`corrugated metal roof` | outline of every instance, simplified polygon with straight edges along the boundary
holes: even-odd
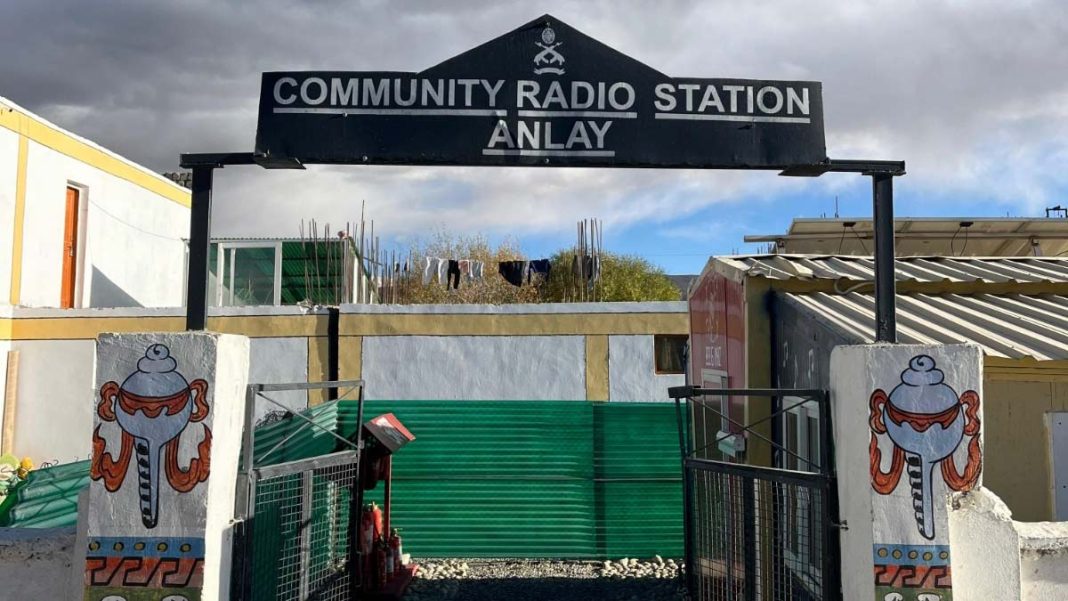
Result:
[[[1042,360],[1068,360],[1068,295],[1022,295],[898,294],[897,299],[897,330],[899,343],[950,343],[973,342],[981,345],[988,356]],[[853,292],[845,294],[811,293],[805,294],[785,293],[781,295],[786,301],[820,318],[858,343],[873,342],[875,315],[875,301],[871,295]]]
[[[1034,256],[1036,248],[1046,257],[1068,252],[1068,218],[1008,218],[952,217],[925,218],[903,217],[894,220],[896,254],[900,256]],[[874,235],[872,218],[868,217],[856,218],[798,218],[793,220],[787,232],[779,234],[745,236],[745,242],[772,242],[780,253],[797,254],[817,254],[831,252],[848,255],[867,255],[872,252]]]
[[[933,257],[898,257],[895,266],[897,280],[926,283],[947,282],[1019,283],[1068,283],[1068,257],[990,257],[986,258],[937,256]],[[751,276],[760,276],[774,280],[808,279],[874,281],[874,261],[872,257],[833,255],[751,255],[713,257],[713,261]]]

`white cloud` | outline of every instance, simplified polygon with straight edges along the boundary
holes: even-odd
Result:
[[[0,94],[157,170],[175,169],[179,151],[251,150],[260,71],[285,69],[420,70],[516,27],[545,11],[655,68],[675,76],[793,78],[823,80],[829,153],[836,158],[905,159],[910,173],[901,184],[937,203],[974,195],[1032,215],[1043,206],[1062,200],[1068,185],[1068,43],[1068,3],[1058,0],[1009,3],[992,1],[762,2],[547,1],[535,7],[526,2],[289,2],[87,3],[70,0],[9,6],[0,25]],[[612,227],[662,223],[697,213],[709,206],[769,199],[801,189],[828,196],[848,185],[843,178],[826,177],[814,182],[740,172],[632,171],[541,169],[316,168],[307,173],[278,173],[248,168],[222,171],[216,203],[216,231],[232,234],[294,234],[301,217],[336,223],[357,219],[362,198],[377,221],[394,234],[415,233],[442,226],[457,230],[540,234],[572,228],[574,220],[595,215]]]

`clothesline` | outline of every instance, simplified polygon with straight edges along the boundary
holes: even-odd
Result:
[[[485,261],[469,259],[447,259],[428,256],[424,258],[423,285],[429,285],[436,280],[440,284],[444,283],[446,288],[457,289],[461,281],[471,283],[485,279]],[[497,271],[507,282],[516,287],[540,281],[548,281],[552,268],[551,259],[538,259],[536,260],[521,260],[499,261]],[[587,257],[581,262],[576,255],[572,261],[572,270],[576,280],[591,283],[600,279],[600,257]]]

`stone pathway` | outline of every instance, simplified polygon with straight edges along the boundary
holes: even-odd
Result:
[[[650,560],[624,559],[616,561],[549,561],[502,559],[489,560],[481,559],[416,560],[420,565],[420,571],[405,598],[410,601],[685,601],[687,597],[679,579],[679,564],[676,560],[657,558]]]

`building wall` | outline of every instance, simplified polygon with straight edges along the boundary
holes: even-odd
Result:
[[[682,386],[685,382],[685,374],[657,374],[655,364],[654,335],[622,335],[609,337],[609,398],[613,401],[668,401],[667,389],[672,386]]]
[[[189,191],[152,172],[54,126],[0,99],[0,223],[9,230],[0,237],[0,277],[4,302],[31,307],[58,307],[60,298],[67,186],[80,190],[78,264],[75,307],[179,306],[183,303],[185,247],[182,237],[188,234]]]
[[[1042,368],[1032,361],[1030,369],[1024,362],[1018,362],[1015,368],[1008,362],[988,359],[985,386],[987,399],[985,432],[987,452],[985,463],[985,485],[1005,501],[1017,520],[1028,522],[1054,520],[1051,442],[1047,414],[1056,411],[1068,411],[1068,362],[1043,362],[1058,366]]]
[[[10,297],[12,241],[15,208],[19,137],[15,132],[0,127],[0,303],[6,303]]]
[[[429,399],[462,400],[578,400],[586,397],[584,359],[585,341],[583,336],[385,336],[363,338],[363,364],[368,398],[406,400]]]
[[[656,376],[652,360],[654,334],[686,334],[687,320],[684,302],[481,306],[459,305],[392,306],[352,305],[343,307],[339,327],[339,378],[366,380],[367,399],[625,400],[662,400],[673,376]],[[16,416],[12,451],[35,460],[67,462],[86,458],[90,451],[90,431],[97,395],[92,382],[94,340],[102,332],[165,332],[185,329],[182,309],[39,309],[0,307],[0,345],[8,344],[21,355],[13,410]],[[328,379],[328,313],[324,310],[304,313],[299,307],[244,307],[211,310],[208,330],[247,335],[251,341],[251,383],[323,381]],[[295,410],[324,400],[322,391],[269,393],[269,397]],[[256,408],[257,417],[279,408],[261,399]]]

